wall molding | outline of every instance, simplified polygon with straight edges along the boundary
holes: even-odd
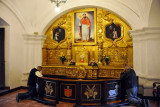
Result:
[[[139,75],[139,78],[150,80],[156,80],[160,81],[160,76],[155,76],[157,77],[153,76],[155,77],[151,76],[147,76]]]
[[[160,39],[160,27],[143,27],[145,28],[134,30],[130,30],[128,33],[132,36],[133,40],[147,40],[156,39]]]
[[[43,42],[46,38],[46,35],[39,35],[33,34],[35,35],[27,34],[23,34],[24,38],[24,40],[43,40]]]

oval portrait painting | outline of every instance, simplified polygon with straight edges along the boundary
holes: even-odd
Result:
[[[65,30],[62,28],[59,27],[57,28],[53,31],[53,40],[57,41],[58,42],[59,42],[65,39]]]
[[[106,26],[106,37],[111,39],[114,40],[120,37],[121,35],[121,27],[118,25],[113,24],[115,23],[110,24],[112,25]]]

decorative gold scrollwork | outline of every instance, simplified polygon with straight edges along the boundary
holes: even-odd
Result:
[[[68,76],[72,78],[91,78],[91,79],[99,77],[113,77],[118,78],[122,69],[124,66],[124,64],[128,64],[133,65],[133,46],[132,39],[129,35],[127,31],[131,29],[127,23],[126,23],[119,17],[110,12],[103,9],[97,8],[83,8],[85,9],[74,10],[69,12],[62,16],[54,22],[53,23],[49,28],[46,33],[47,37],[44,43],[42,51],[42,59],[43,73],[49,75],[59,75]],[[72,44],[73,39],[74,35],[74,13],[78,11],[79,12],[83,12],[90,11],[92,10],[96,10],[94,14],[96,14],[95,25],[95,37],[96,43],[91,45],[86,45],[82,43],[81,45],[76,45]],[[121,34],[118,38],[114,39],[108,38],[106,35],[106,27],[112,24],[113,23],[119,26],[121,30]],[[54,29],[59,28],[57,27],[63,28],[65,31],[65,39],[59,42],[55,41],[53,38]],[[105,63],[101,62],[101,58],[105,55],[110,57],[109,64],[110,65],[105,65]],[[96,68],[88,67],[88,62],[92,60],[98,62],[98,67]],[[63,53],[67,60],[65,62],[63,66],[62,64],[59,57],[61,53]],[[81,60],[76,56],[81,53],[82,54],[81,59],[82,57],[81,62],[83,59],[83,54],[85,57],[84,56],[85,64],[82,64],[77,61]],[[75,61],[76,65],[72,67],[68,66],[70,61]],[[84,67],[77,67],[77,65],[85,65]],[[85,67],[85,70],[80,69]],[[82,49],[85,48],[85,50]],[[102,67],[105,66],[104,68]],[[112,69],[115,68],[117,69]]]

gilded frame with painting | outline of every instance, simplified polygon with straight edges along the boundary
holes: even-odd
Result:
[[[72,41],[73,45],[96,45],[96,9],[82,9],[78,11],[75,11],[74,14],[74,21],[73,21],[74,23],[73,26],[74,24],[73,29],[73,39]]]
[[[53,40],[58,42],[58,43],[64,40],[65,38],[65,29],[62,28],[58,26],[57,28],[53,29]]]
[[[112,39],[114,41],[116,39],[120,38],[121,36],[121,26],[118,24],[113,23],[111,24],[106,26],[105,30],[105,34],[106,38]]]

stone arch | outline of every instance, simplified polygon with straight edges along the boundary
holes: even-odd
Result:
[[[115,14],[121,18],[130,25],[130,27],[134,29],[135,28],[141,28],[143,26],[143,22],[141,21],[140,20],[140,16],[130,8],[126,6],[121,3],[118,4],[119,6],[118,5],[117,7],[117,2],[113,1],[107,2],[99,1],[101,2],[96,2],[96,3],[91,1],[91,0],[88,1],[87,4],[83,0],[81,1],[77,1],[73,3],[69,3],[62,6],[61,8],[62,8],[60,12],[61,13],[54,14],[56,15],[49,17],[51,16],[47,16],[48,18],[42,22],[43,26],[41,25],[39,26],[42,26],[40,31],[41,31],[43,35],[44,34],[51,24],[61,16],[72,10],[76,10],[82,8],[91,8],[89,7],[101,8],[111,12]]]
[[[7,0],[3,0],[1,1],[4,6],[15,15],[18,20],[26,32],[30,32],[30,30],[29,26],[25,21],[23,17],[20,12],[12,2]]]

